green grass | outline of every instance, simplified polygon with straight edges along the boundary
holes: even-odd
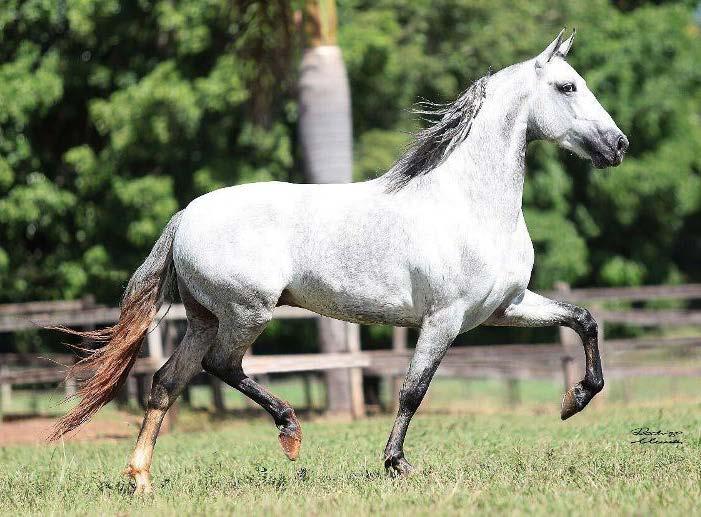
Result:
[[[348,424],[337,421],[303,421],[305,435],[301,458],[292,464],[279,450],[273,425],[265,418],[247,422],[210,422],[204,431],[164,435],[158,443],[153,470],[155,497],[133,500],[128,480],[121,475],[131,449],[131,440],[0,449],[0,514],[45,514],[285,515],[450,514],[636,514],[694,515],[701,507],[701,398],[669,400],[644,398],[627,406],[611,400],[562,423],[557,416],[556,400],[545,401],[545,396],[558,395],[555,384],[523,384],[522,398],[536,397],[508,411],[498,404],[487,411],[462,409],[460,414],[421,413],[415,418],[407,440],[406,455],[419,471],[408,479],[388,479],[381,466],[381,452],[392,420],[388,417],[376,417]],[[630,429],[642,426],[683,432],[683,445],[633,445]],[[457,382],[441,381],[432,392],[428,407],[443,412],[460,396]],[[488,385],[476,382],[463,388],[478,400],[500,399]],[[185,422],[198,417],[184,414]]]
[[[456,378],[437,378],[433,383],[423,407],[436,411],[491,411],[512,408],[506,383],[502,380],[486,379],[469,380]],[[607,381],[606,402],[637,404],[674,399],[684,401],[699,398],[699,379],[691,377],[641,377],[620,380],[616,379]],[[13,392],[11,403],[6,409],[7,414],[54,416],[62,415],[72,404],[62,404],[63,394],[60,389],[45,391],[16,388]],[[521,403],[532,410],[537,406],[543,409],[553,408],[562,395],[563,386],[560,380],[525,380],[518,383],[519,398]],[[266,383],[276,395],[290,402],[293,407],[300,408],[306,404],[302,379],[298,376],[281,377]],[[191,388],[191,406],[200,410],[211,409],[211,393],[206,385],[198,385]],[[227,409],[244,409],[252,406],[238,391],[224,387],[224,398]],[[310,382],[312,407],[316,410],[321,410],[326,402],[323,384],[317,378]],[[390,394],[383,387],[382,400],[389,401]],[[141,410],[133,402],[131,410],[140,415]],[[199,412],[194,418],[201,420],[203,416]],[[111,405],[101,412],[110,412]],[[597,403],[602,402],[603,397],[597,397]]]
[[[19,415],[30,415],[55,416],[63,414],[67,409],[71,407],[71,403],[63,404],[64,393],[61,389],[57,388],[50,390],[22,389],[14,389],[12,393],[11,402],[5,409],[8,414]],[[302,378],[298,376],[292,376],[274,380],[268,383],[276,394],[286,400],[296,407],[301,407],[305,402],[304,388]],[[191,387],[191,401],[194,408],[207,409],[211,407],[211,393],[207,385],[199,385]],[[224,398],[227,409],[244,409],[250,407],[245,397],[238,392],[224,386]],[[325,396],[323,384],[316,379],[311,382],[311,400],[314,408],[321,410],[325,402]],[[136,404],[133,400],[133,409],[136,409]]]

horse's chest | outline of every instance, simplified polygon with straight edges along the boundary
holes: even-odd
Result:
[[[507,296],[518,294],[526,289],[530,281],[532,270],[534,257],[532,245],[529,240],[527,244],[524,244],[507,251],[504,258],[503,275],[502,283]]]
[[[505,244],[501,251],[501,271],[498,283],[503,291],[505,299],[510,299],[527,289],[531,277],[534,258],[534,252],[532,242],[525,226],[525,224],[521,224],[511,238],[505,240]]]
[[[511,299],[526,289],[529,283],[533,265],[534,255],[532,243],[524,224],[520,224],[515,231],[495,238],[493,233],[480,240],[478,244],[466,242],[460,266],[462,278],[460,282],[462,295],[468,298],[482,299],[484,304],[502,304],[505,299]]]

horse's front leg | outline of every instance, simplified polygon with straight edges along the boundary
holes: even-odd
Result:
[[[403,448],[405,438],[410,422],[426,393],[432,378],[448,348],[459,331],[462,314],[456,312],[454,317],[435,318],[425,321],[421,329],[415,352],[399,394],[399,409],[384,452],[385,468],[394,475],[408,475],[413,468],[405,458]]]
[[[527,290],[522,296],[506,308],[498,310],[484,325],[526,327],[569,326],[581,337],[586,359],[586,370],[584,379],[570,387],[563,397],[561,411],[561,418],[565,420],[583,409],[594,396],[603,389],[604,383],[598,346],[598,336],[597,323],[587,310],[568,303],[551,300]]]

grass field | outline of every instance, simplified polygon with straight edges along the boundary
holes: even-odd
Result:
[[[131,448],[131,440],[89,442],[50,446],[11,446],[0,449],[0,514],[116,514],[283,515],[452,514],[569,514],[692,515],[701,511],[701,397],[686,393],[674,400],[644,396],[624,405],[612,393],[607,403],[594,407],[563,423],[557,416],[556,400],[544,401],[557,386],[526,383],[522,391],[525,403],[508,410],[489,398],[495,387],[471,382],[465,390],[484,404],[450,413],[461,384],[446,380],[436,385],[427,410],[417,416],[408,436],[406,453],[418,471],[408,479],[387,478],[381,465],[381,453],[391,421],[390,417],[376,417],[352,423],[320,420],[303,421],[305,439],[300,460],[289,463],[278,448],[275,429],[267,419],[256,419],[248,423],[210,420],[194,414],[184,414],[181,428],[195,428],[194,420],[200,420],[199,432],[176,432],[160,438],[153,471],[156,496],[133,500],[128,480],[121,475]],[[682,432],[680,445],[633,444],[632,428],[641,427]]]

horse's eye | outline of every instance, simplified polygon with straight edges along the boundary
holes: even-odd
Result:
[[[565,93],[571,93],[576,92],[576,87],[574,83],[562,83],[564,84],[559,84],[557,87],[560,92]]]

